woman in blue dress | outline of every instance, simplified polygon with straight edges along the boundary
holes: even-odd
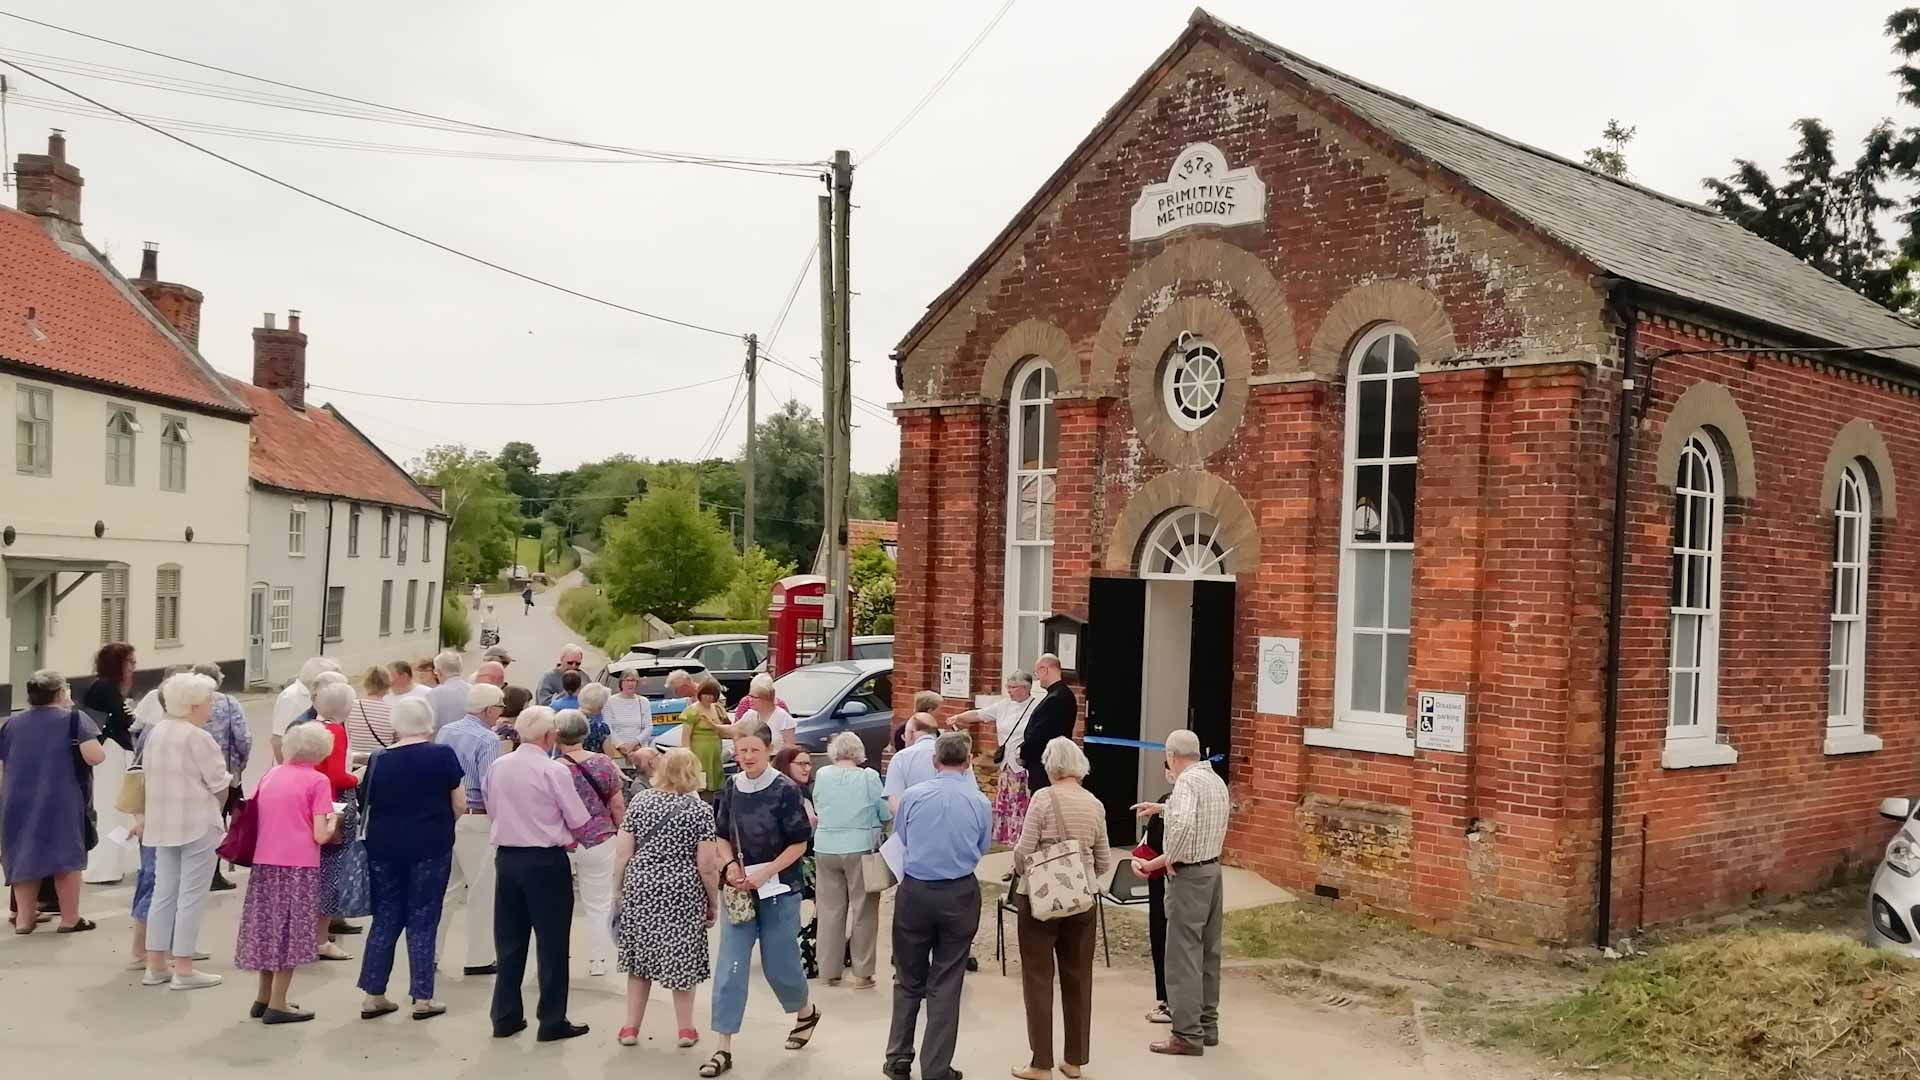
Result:
[[[4,782],[0,784],[0,864],[15,901],[15,934],[34,932],[41,880],[52,880],[60,907],[59,934],[93,930],[96,925],[78,914],[80,877],[87,861],[86,829],[92,768],[105,759],[98,726],[86,714],[74,708],[66,679],[55,670],[35,671],[27,685],[29,708],[0,723],[0,767],[4,767]]]

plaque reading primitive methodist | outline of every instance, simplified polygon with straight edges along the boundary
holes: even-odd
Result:
[[[1267,191],[1251,166],[1231,170],[1223,153],[1211,143],[1190,144],[1175,160],[1166,183],[1147,186],[1131,209],[1130,241],[1156,238],[1189,226],[1203,225],[1230,226],[1263,221]]]

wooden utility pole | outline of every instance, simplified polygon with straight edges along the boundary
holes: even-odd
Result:
[[[834,153],[832,172],[834,291],[833,404],[831,441],[833,478],[828,506],[827,531],[832,537],[833,561],[829,568],[829,595],[834,598],[837,621],[828,647],[832,659],[847,659],[852,615],[849,591],[848,510],[850,479],[851,378],[850,367],[850,198],[853,171],[848,150]]]
[[[834,443],[838,427],[834,416],[838,398],[835,388],[836,365],[834,361],[838,337],[835,326],[836,305],[833,196],[823,193],[817,198],[818,220],[818,256],[820,291],[821,362],[823,397],[822,422],[823,431],[821,529],[821,550],[815,561],[825,569],[829,584],[826,596],[828,604],[835,604],[831,585],[835,560],[835,530],[831,527],[834,485],[836,477]],[[833,659],[830,642],[827,653],[822,659]],[[829,640],[836,639],[838,634],[828,633]]]
[[[744,530],[743,553],[755,545],[756,463],[757,390],[757,335],[749,333],[746,337],[746,384],[747,402],[746,407],[747,429],[745,447],[744,498]]]

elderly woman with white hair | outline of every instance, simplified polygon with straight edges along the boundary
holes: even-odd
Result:
[[[611,689],[601,683],[589,682],[582,687],[577,695],[578,709],[584,716],[589,730],[580,745],[590,753],[611,755],[611,728],[604,714],[612,695]]]
[[[769,752],[776,755],[783,749],[794,744],[797,721],[786,709],[777,702],[772,678],[764,672],[753,676],[746,699],[747,709],[740,719],[756,719],[767,727],[772,737]]]
[[[610,843],[625,812],[621,771],[604,755],[590,750],[584,745],[590,738],[590,721],[581,709],[562,709],[554,717],[559,749],[558,761],[567,768],[576,791],[589,814],[588,824],[573,831],[577,845],[568,855],[577,884],[580,902],[586,913],[590,976],[605,976],[614,960],[614,943],[609,925],[614,889],[614,845]]]
[[[295,723],[306,717],[311,708],[313,691],[317,688],[319,677],[328,672],[338,672],[338,663],[330,657],[316,656],[304,662],[297,678],[289,682],[276,699],[273,711],[272,742],[276,762],[284,760],[282,741],[287,730]]]
[[[818,820],[814,844],[816,861],[816,914],[818,922],[820,969],[829,986],[841,984],[850,941],[852,964],[847,983],[853,989],[873,989],[880,902],[880,892],[867,889],[862,871],[863,857],[876,849],[890,812],[879,775],[864,765],[867,756],[861,739],[852,731],[842,731],[826,747],[830,764],[818,771],[813,781],[814,805]]]
[[[319,904],[321,845],[339,833],[340,815],[334,811],[332,783],[315,767],[332,753],[335,738],[323,724],[307,723],[291,726],[279,742],[284,761],[262,777],[253,798],[258,829],[235,949],[235,966],[259,973],[259,987],[249,1016],[271,1025],[310,1021],[314,1014],[287,1003],[287,993],[295,969],[316,959],[314,920]]]
[[[1093,965],[1096,941],[1097,897],[1087,895],[1085,910],[1066,916],[1035,912],[1038,873],[1029,873],[1029,861],[1044,847],[1065,841],[1079,845],[1094,878],[1088,883],[1097,892],[1114,865],[1107,839],[1106,809],[1081,783],[1091,769],[1083,750],[1071,738],[1057,737],[1048,742],[1040,756],[1049,784],[1032,795],[1021,836],[1013,852],[1016,869],[1021,875],[1018,921],[1018,937],[1031,1060],[1025,1068],[1015,1068],[1011,1074],[1024,1080],[1045,1080],[1055,1067],[1052,1000],[1054,976],[1057,969],[1064,1016],[1064,1052],[1058,1066],[1065,1077],[1078,1077],[1089,1059]]]
[[[413,1020],[430,1019],[447,1011],[434,997],[436,941],[452,864],[455,822],[468,808],[462,765],[453,749],[433,742],[435,717],[429,704],[417,698],[402,698],[391,709],[394,744],[374,753],[361,787],[366,826],[364,842],[368,859],[373,920],[366,942],[358,986],[367,995],[361,1010],[362,1019],[374,1019],[399,1010],[385,995],[396,949],[404,930],[409,956],[409,985]]]
[[[219,844],[223,838],[222,811],[231,779],[222,750],[206,730],[218,688],[213,680],[197,673],[171,675],[162,686],[165,715],[145,738],[142,759],[145,790],[142,845],[154,849],[155,881],[147,919],[147,969],[142,985],[167,984],[171,990],[193,990],[221,985],[221,976],[194,971],[193,960]]]
[[[339,961],[352,960],[353,956],[328,939],[328,931],[337,921],[368,916],[371,911],[369,875],[364,847],[358,836],[361,809],[356,791],[360,779],[346,769],[349,738],[345,722],[358,700],[355,690],[344,677],[332,672],[330,678],[324,677],[315,693],[314,706],[318,722],[334,737],[333,747],[322,769],[333,788],[335,799],[343,804],[341,835],[322,849],[320,903],[317,915],[316,943],[320,959]]]

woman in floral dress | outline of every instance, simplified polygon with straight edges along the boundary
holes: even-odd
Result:
[[[715,922],[718,869],[706,855],[706,843],[716,838],[714,813],[701,794],[707,782],[696,756],[684,748],[669,749],[656,766],[650,787],[634,793],[615,843],[615,878],[620,884],[616,937],[619,968],[628,974],[626,1022],[617,1035],[621,1045],[635,1046],[653,983],[672,990],[679,1047],[692,1047],[700,1037],[693,1026],[694,989],[712,975],[707,932]]]

